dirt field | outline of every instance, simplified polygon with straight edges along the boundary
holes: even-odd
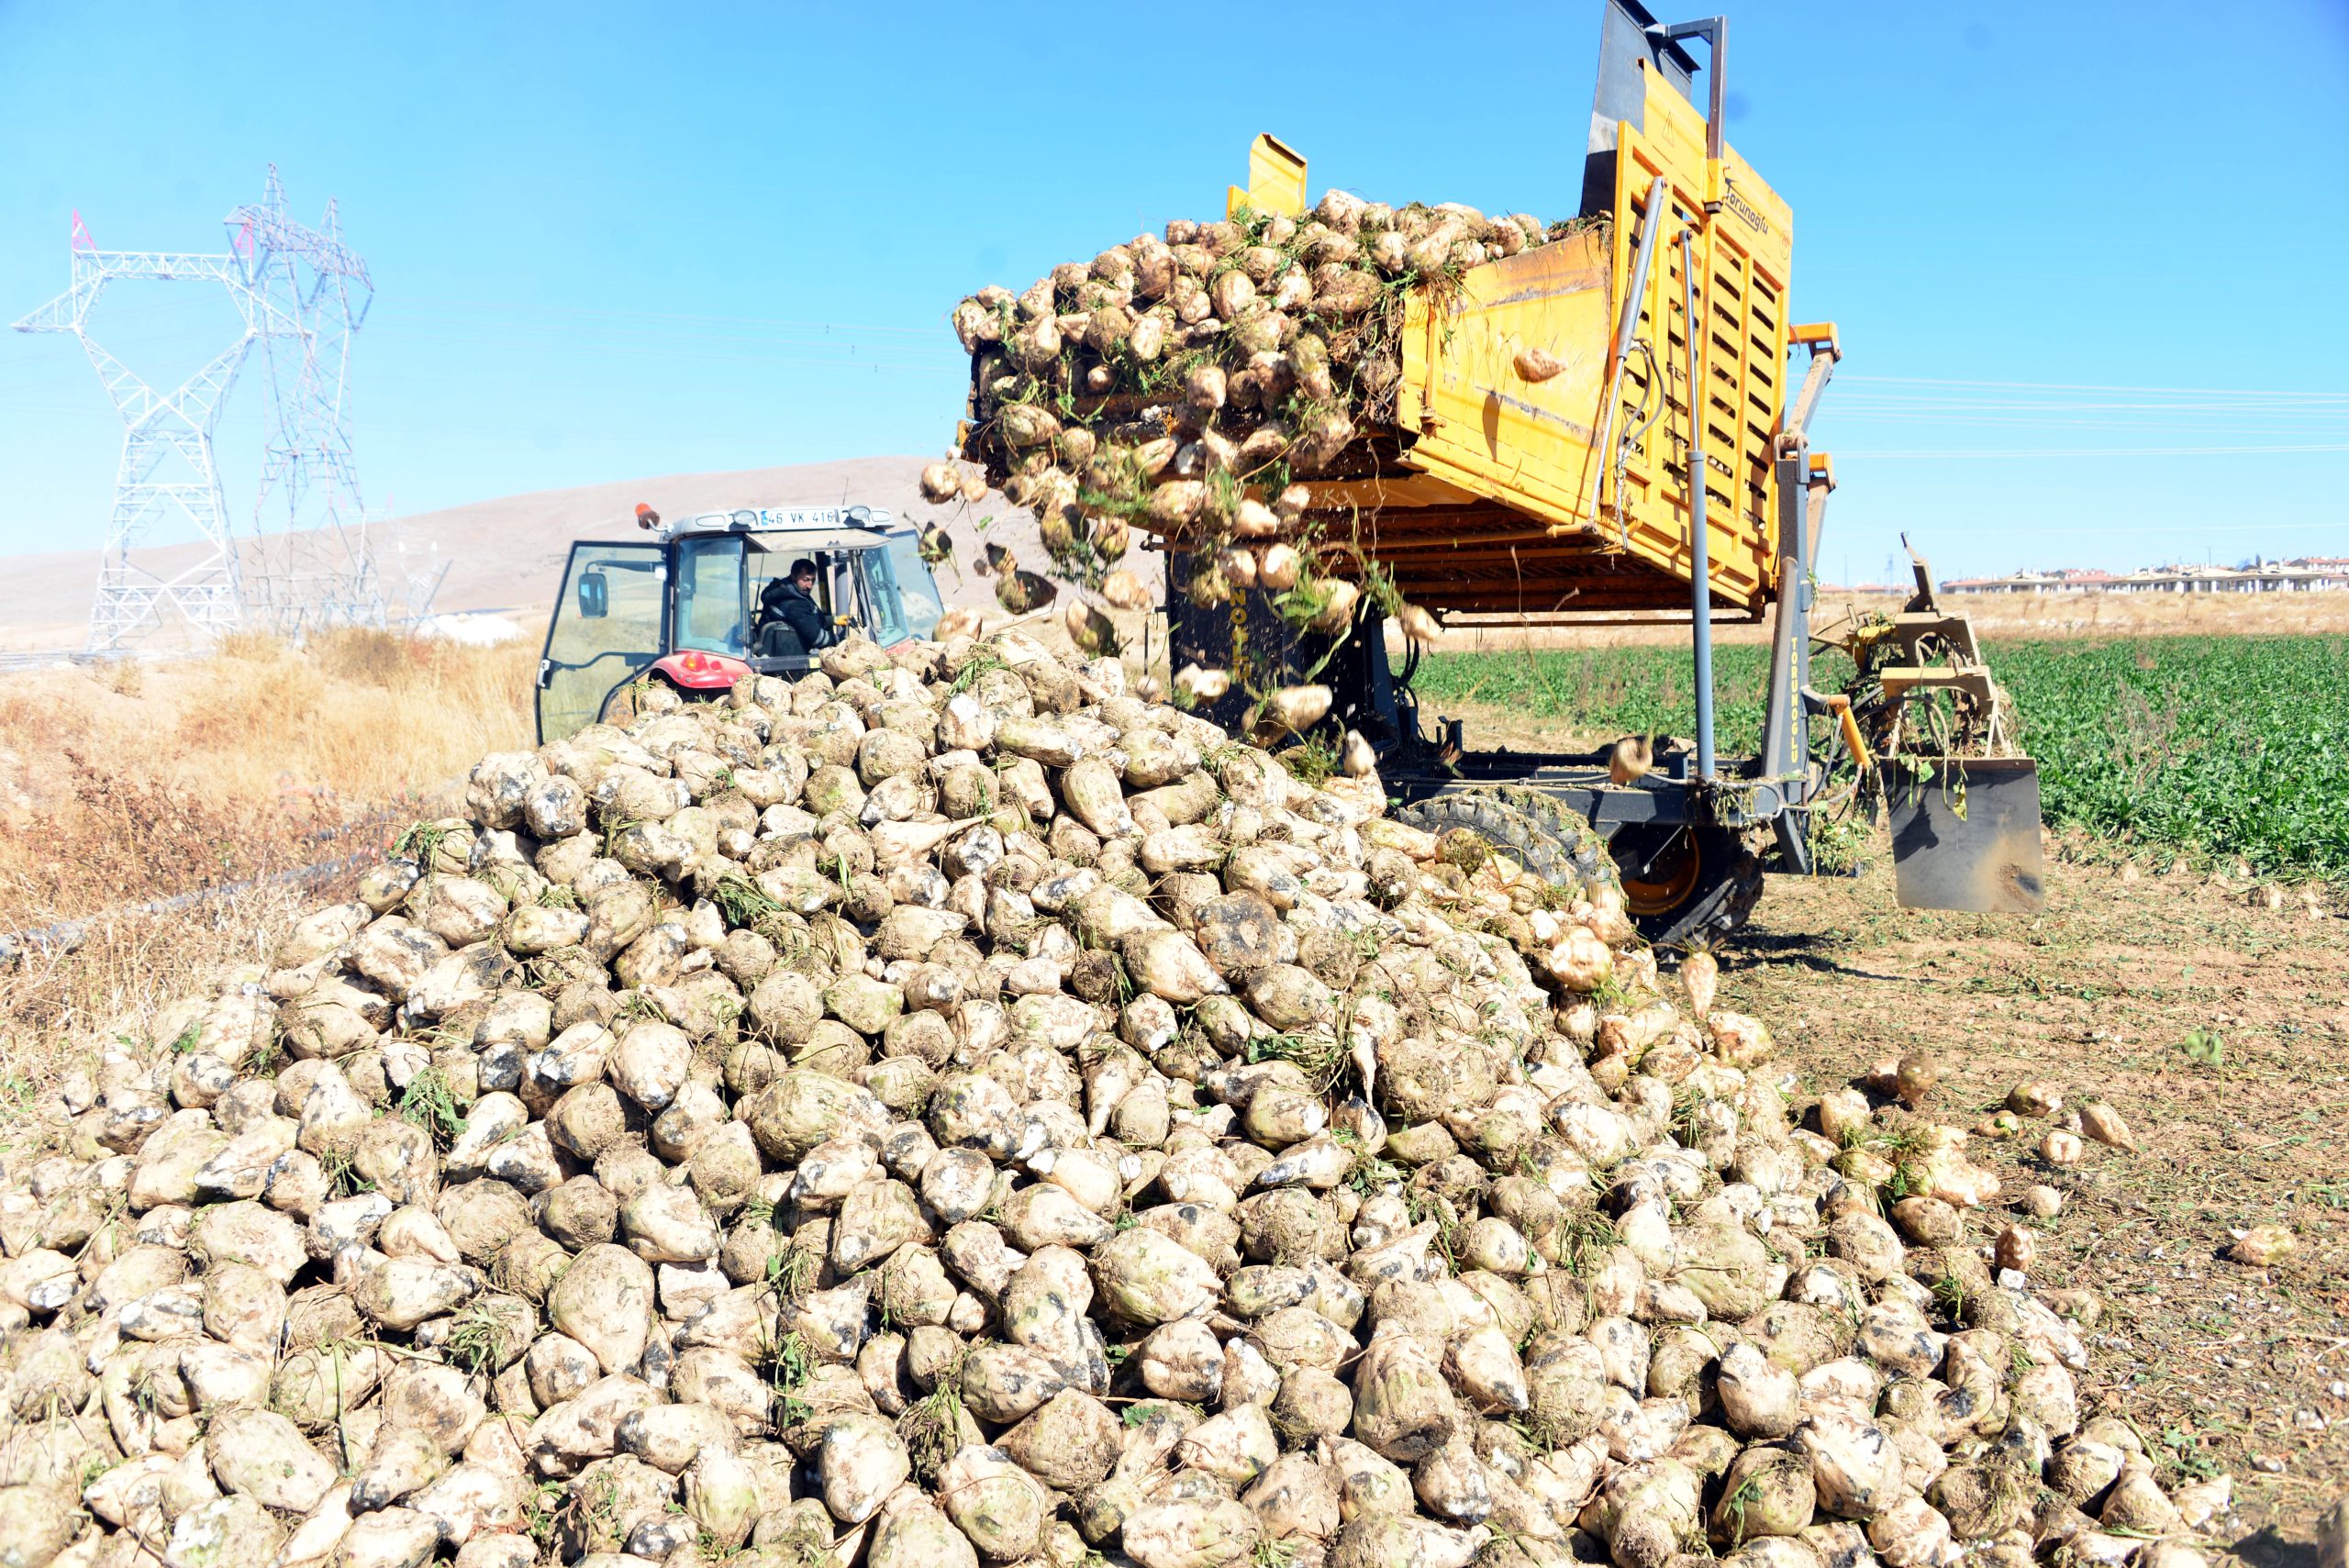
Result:
[[[2309,1562],[2311,1518],[2349,1483],[2349,1063],[2348,921],[2248,906],[2249,884],[2138,876],[2077,862],[2050,866],[2050,907],[2035,918],[1898,910],[1886,861],[1852,881],[1773,877],[1753,924],[1722,959],[1721,995],[1772,1024],[1786,1060],[1820,1089],[1849,1083],[1884,1057],[1927,1051],[1943,1068],[1933,1112],[1964,1126],[1998,1108],[2017,1081],[2049,1078],[2120,1109],[2143,1148],[2132,1154],[2088,1143],[2088,1157],[2065,1172],[2045,1167],[2032,1151],[2042,1125],[2011,1143],[1976,1139],[2013,1194],[2042,1181],[2066,1194],[2063,1213],[2044,1226],[2034,1283],[2097,1289],[2105,1302],[2083,1396],[2135,1423],[2152,1451],[2191,1472],[2224,1471],[2234,1476],[2241,1522],[2220,1542],[2263,1566]],[[2220,1257],[2242,1227],[2287,1223],[2299,1234],[2298,1252],[2272,1270],[2250,1269]],[[2215,1062],[2188,1053],[2196,1031],[2219,1041]],[[1984,1241],[2011,1217],[1991,1210],[1975,1220]]]

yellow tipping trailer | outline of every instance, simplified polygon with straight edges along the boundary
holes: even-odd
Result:
[[[1625,779],[1612,758],[1465,751],[1453,724],[1432,753],[1408,741],[1419,729],[1405,671],[1388,671],[1382,646],[1333,661],[1352,717],[1406,738],[1381,758],[1405,814],[1433,827],[1500,825],[1521,846],[1531,828],[1564,838],[1567,817],[1606,840],[1634,915],[1658,940],[1697,941],[1740,923],[1760,889],[1756,851],[1775,837],[1777,864],[1808,871],[1812,817],[1834,798],[1809,721],[1822,718],[1827,747],[1849,746],[1858,783],[1888,806],[1904,905],[2028,912],[2043,903],[2036,773],[2004,734],[2001,704],[1963,618],[1941,614],[1920,562],[1918,596],[1888,624],[1854,631],[1863,678],[1832,700],[1809,689],[1811,573],[1833,470],[1807,430],[1842,351],[1834,326],[1790,320],[1792,212],[1722,137],[1727,19],[1662,25],[1634,0],[1605,0],[1599,69],[1577,232],[1468,270],[1455,286],[1417,289],[1407,299],[1393,429],[1359,442],[1309,486],[1311,513],[1353,533],[1406,597],[1454,627],[1666,619],[1692,624],[1698,734],[1651,775]],[[1773,611],[1773,661],[1761,755],[1724,762],[1714,756],[1711,622],[1760,619]],[[1304,215],[1306,160],[1268,135],[1251,147],[1249,185],[1230,190],[1230,208]],[[1258,615],[1237,633],[1170,600],[1178,655],[1198,628],[1237,663],[1264,657],[1283,631]],[[1953,696],[1959,734],[1915,722],[1939,692]],[[1709,110],[1694,103],[1697,41],[1709,49]]]
[[[1375,468],[1311,484],[1317,509],[1375,518],[1377,555],[1411,601],[1443,612],[1448,624],[1484,618],[1587,621],[1594,615],[1688,613],[1697,559],[1690,454],[1704,464],[1704,559],[1716,613],[1755,619],[1778,595],[1787,559],[1780,545],[1812,468],[1785,472],[1785,450],[1799,442],[1805,397],[1790,398],[1784,367],[1797,347],[1813,357],[1808,396],[1814,401],[1838,352],[1833,327],[1790,325],[1791,212],[1687,98],[1690,61],[1678,42],[1626,6],[1610,9],[1601,68],[1584,227],[1578,234],[1468,270],[1454,291],[1414,290],[1406,315],[1394,441],[1368,443]],[[1250,186],[1231,191],[1232,206],[1302,214],[1306,163],[1275,139],[1261,136],[1252,150]],[[1718,85],[1725,28],[1709,21]]]

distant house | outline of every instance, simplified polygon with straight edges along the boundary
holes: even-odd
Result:
[[[2004,577],[1953,580],[1941,585],[1945,592],[1979,594],[2052,593],[2265,593],[2349,589],[2349,558],[2310,558],[2288,561],[2260,560],[2238,568],[2208,564],[2173,564],[2121,574],[2092,569],[2066,569],[2051,572],[2021,571]]]
[[[1943,582],[1942,591],[1981,594],[2061,593],[2072,587],[2064,573],[2021,571],[2005,577],[1964,579]]]
[[[2314,563],[2258,560],[2241,567],[2175,565],[2131,574],[2116,580],[2112,586],[2121,592],[2216,593],[2270,593],[2349,588],[2349,562]]]

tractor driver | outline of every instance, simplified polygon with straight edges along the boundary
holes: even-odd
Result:
[[[771,579],[760,592],[760,619],[763,624],[779,621],[790,628],[798,637],[810,654],[838,643],[845,638],[838,618],[827,616],[814,595],[818,581],[818,567],[811,558],[799,558],[793,562],[786,576]]]

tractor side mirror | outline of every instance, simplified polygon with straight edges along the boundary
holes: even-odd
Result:
[[[591,570],[583,573],[575,584],[579,614],[585,618],[602,618],[608,615],[608,585],[603,572]]]

